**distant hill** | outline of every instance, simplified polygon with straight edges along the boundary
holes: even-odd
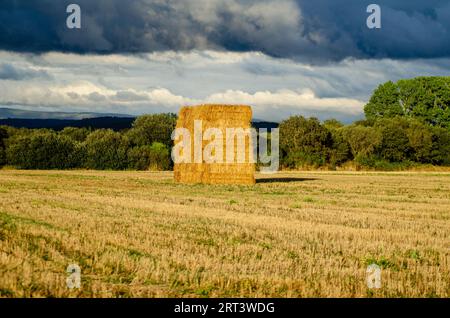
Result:
[[[22,119],[18,118],[6,119],[0,119],[0,125],[5,125],[20,128],[29,128],[33,129],[42,128],[47,128],[57,130],[61,130],[67,127],[90,127],[94,129],[107,128],[118,130],[126,129],[131,127],[135,117],[98,117],[96,118],[89,118],[76,120],[54,119]]]
[[[8,108],[4,108],[0,107],[0,119],[12,119],[16,118],[23,119],[49,119],[72,120],[78,120],[90,118],[109,117],[134,118],[134,116],[126,114],[105,113],[85,112],[64,112],[36,111],[17,109]]]
[[[57,130],[61,130],[67,127],[90,127],[94,129],[107,128],[115,130],[119,130],[131,128],[132,124],[136,117],[98,117],[96,118],[89,118],[77,120],[49,119],[23,119],[19,118],[5,119],[0,119],[0,126],[3,125],[21,128],[31,128],[29,129],[47,128]],[[278,123],[266,122],[253,122],[252,126],[258,129],[263,128],[270,129],[278,127]]]
[[[277,128],[279,125],[279,123],[273,122],[269,122],[258,120],[253,120],[252,125],[253,127],[258,129],[263,128],[270,129]]]
[[[45,112],[21,110],[6,108],[0,108],[0,125],[5,125],[20,128],[29,128],[31,129],[46,128],[57,130],[61,130],[67,127],[90,127],[94,129],[107,128],[115,130],[119,130],[131,128],[132,124],[136,117],[130,115],[114,114],[90,113],[51,112]],[[252,124],[256,129],[263,128],[271,129],[278,127],[278,123],[272,122],[266,122],[255,118]]]

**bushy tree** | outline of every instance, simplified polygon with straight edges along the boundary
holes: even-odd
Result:
[[[85,168],[88,166],[86,165],[87,159],[87,148],[85,143],[78,142],[74,142],[74,144],[75,148],[73,154],[72,152],[71,162],[73,162],[74,167],[77,168]]]
[[[169,150],[166,145],[162,144],[163,143],[154,142],[151,146],[147,145],[143,146],[136,146],[130,149],[128,153],[129,165],[129,169],[142,170],[158,170],[162,171],[170,169],[170,155]]]
[[[400,102],[404,105],[405,113],[411,117],[417,118],[426,122],[434,126],[438,126],[450,128],[450,77],[419,77],[413,79],[397,81],[400,93]]]
[[[345,125],[343,123],[335,119],[327,119],[329,120],[325,120],[323,124],[325,128],[326,128],[331,131],[334,130],[338,130],[336,129],[341,128]]]
[[[427,125],[415,119],[409,121],[406,131],[409,140],[409,144],[412,150],[411,159],[416,162],[423,163],[432,163],[432,157],[431,155],[433,147],[433,135],[430,127]]]
[[[134,121],[133,126],[127,133],[127,136],[132,144],[136,146],[152,145],[153,142],[159,142],[171,148],[173,142],[171,139],[171,135],[176,125],[176,120],[177,118],[175,114],[153,114],[151,115],[144,115],[139,117]]]
[[[0,168],[4,165],[6,164],[6,145],[5,141],[8,137],[8,135],[7,130],[1,127],[0,128]]]
[[[27,136],[33,133],[35,133],[39,131],[39,130],[34,129],[22,128],[18,128],[10,126],[3,126],[1,127],[6,133],[7,137],[4,141],[6,148],[9,142],[9,141],[13,139],[18,136]]]
[[[170,167],[171,163],[170,152],[169,148],[165,145],[163,144],[158,142],[154,142],[150,147],[150,169],[153,170],[168,170]]]
[[[150,148],[149,144],[144,146],[137,146],[133,147],[128,150],[128,156],[129,168],[135,170],[148,170],[150,166],[151,163],[150,158]]]
[[[128,168],[128,159],[127,155],[129,146],[129,142],[127,138],[121,134],[110,129],[100,129],[89,134],[84,144],[86,153],[86,160],[85,164],[87,168],[102,170],[120,170]]]
[[[319,120],[315,118],[306,119],[301,116],[293,116],[288,119],[280,123],[279,127],[280,133],[280,148],[282,156],[282,164],[289,167],[299,167],[304,164],[313,165],[323,165],[327,163],[329,151],[332,144],[331,134],[326,128],[322,126]]]
[[[410,147],[407,129],[408,129],[408,122],[398,117],[396,118],[379,120],[376,124],[375,127],[379,132],[382,137],[379,152],[381,158],[391,162],[401,162],[409,159],[411,155],[411,147]]]
[[[352,155],[355,159],[362,158],[371,157],[374,153],[376,148],[381,144],[382,136],[375,128],[371,127],[362,126],[353,124],[354,125],[347,126],[342,129],[342,133],[345,140],[349,143]]]
[[[344,124],[339,121],[335,119],[329,119],[324,121],[323,125],[331,134],[331,140],[332,138],[331,146],[329,150],[329,162],[332,167],[335,167],[344,163],[347,161],[352,159],[352,155],[348,141],[344,137],[343,130]]]
[[[37,132],[26,136],[18,136],[8,145],[7,152],[7,157],[8,163],[22,169],[65,169],[77,167],[77,163],[74,159],[76,156],[76,147],[74,142],[69,138],[65,136],[60,136],[54,133],[41,132]]]
[[[393,118],[399,116],[404,116],[412,118],[416,118],[433,126],[438,126],[446,128],[450,131],[450,77],[419,77],[417,78],[400,80],[396,83],[388,82],[379,86],[374,92],[365,108],[366,119],[375,120],[381,118]]]
[[[92,132],[90,129],[84,127],[80,128],[74,127],[65,127],[60,133],[60,135],[66,136],[77,142],[84,142],[89,134]]]
[[[379,85],[377,89],[375,90],[368,103],[364,108],[365,114],[367,119],[371,120],[376,119],[382,117],[393,117],[398,116],[404,114],[403,109],[400,103],[400,96],[398,86],[391,81],[380,85]]]
[[[439,165],[445,165],[450,166],[450,132],[446,129],[439,127],[432,127],[431,132],[432,130],[432,138],[433,142],[430,157],[431,163]]]
[[[352,159],[353,158],[349,142],[345,139],[344,135],[344,131],[341,127],[337,129],[332,129],[330,130],[332,138],[332,145],[330,151],[329,157],[329,161],[332,166],[340,165]]]

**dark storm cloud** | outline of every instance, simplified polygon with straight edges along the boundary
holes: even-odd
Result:
[[[377,0],[350,0],[346,1],[328,0],[179,0],[129,0],[74,0],[70,1],[52,0],[2,0],[0,4],[0,49],[35,53],[53,51],[84,53],[136,53],[169,50],[212,49],[238,51],[260,51],[268,55],[312,62],[337,61],[348,57],[363,58],[433,58],[450,56],[450,3],[446,0],[401,0],[397,1]],[[65,9],[68,3],[78,3],[82,9],[82,30],[70,30],[65,27],[66,14]],[[369,30],[366,26],[366,6],[371,3],[378,3],[382,9],[382,30]]]

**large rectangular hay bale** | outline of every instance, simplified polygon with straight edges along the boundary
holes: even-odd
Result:
[[[251,138],[246,138],[245,145],[245,159],[244,163],[240,163],[236,162],[237,152],[237,143],[235,139],[235,162],[231,163],[226,163],[226,128],[239,128],[246,129],[251,128],[252,111],[250,106],[232,105],[202,105],[198,106],[184,107],[180,110],[176,128],[185,128],[191,133],[191,159],[190,163],[175,163],[174,168],[174,177],[176,182],[185,183],[228,184],[255,184],[255,164],[251,162],[250,157],[253,150]],[[224,163],[206,163],[203,158],[202,163],[194,163],[194,120],[202,120],[202,133],[209,128],[215,128],[220,129],[223,135],[223,149]],[[205,147],[210,141],[202,141],[202,154]]]

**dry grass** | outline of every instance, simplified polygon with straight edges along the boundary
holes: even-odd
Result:
[[[0,171],[0,295],[4,297],[119,297],[207,296],[354,297],[450,297],[450,173],[396,173],[320,172],[286,173],[258,183],[254,186],[198,185],[174,184],[172,173],[66,171]],[[365,284],[366,266],[374,261],[382,267],[382,289],[370,291]],[[82,288],[70,291],[66,286],[66,267],[71,263],[80,264],[82,272]]]

